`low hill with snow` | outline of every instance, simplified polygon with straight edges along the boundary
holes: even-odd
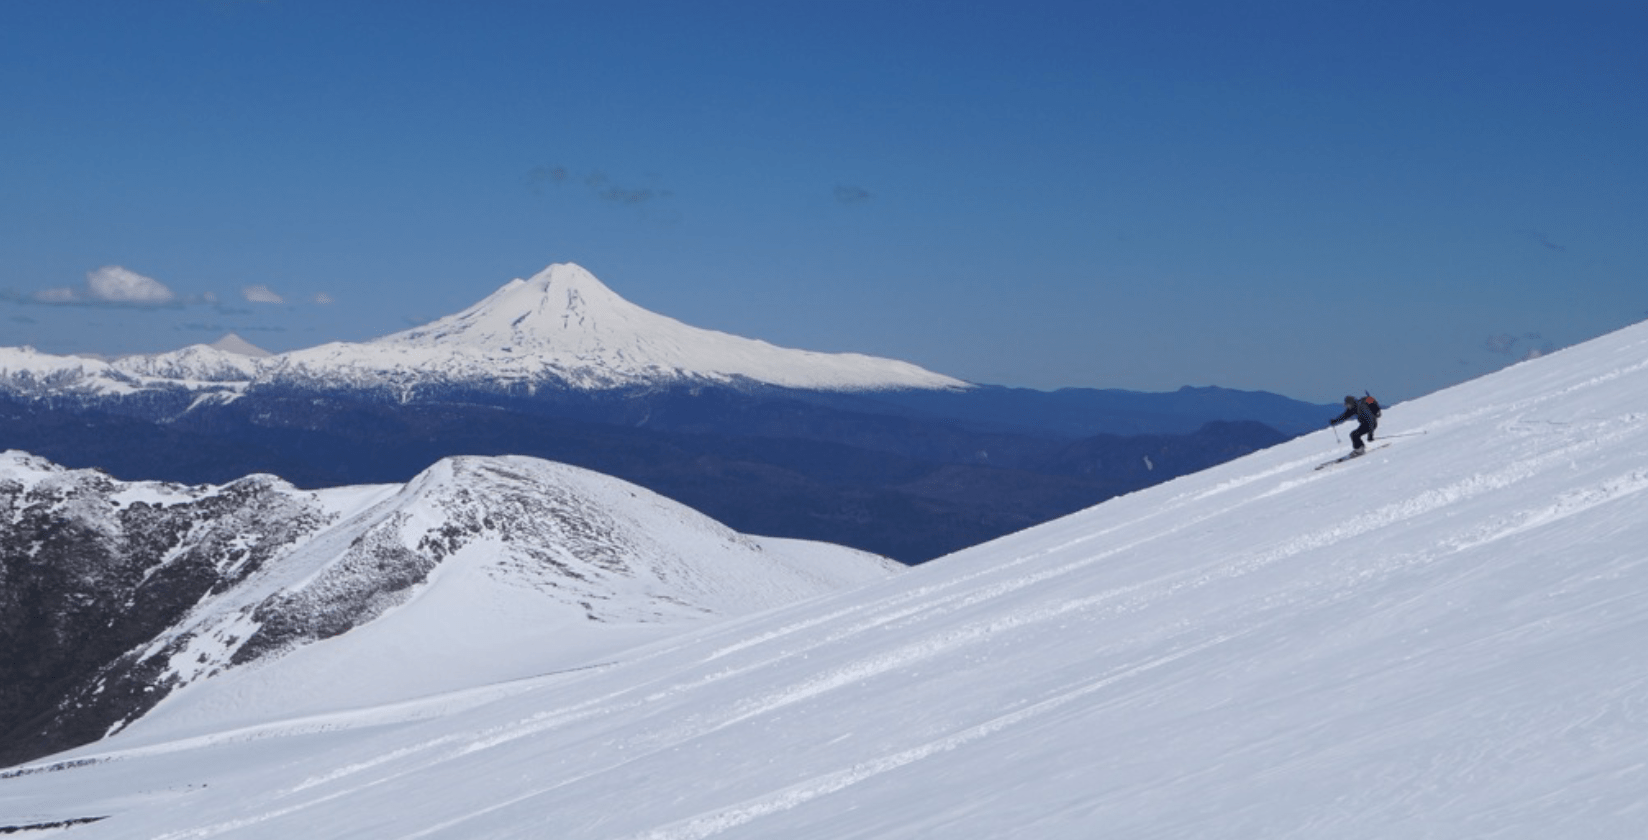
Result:
[[[879,584],[724,624],[536,679],[321,715],[279,717],[175,740],[132,733],[0,774],[0,826],[74,825],[74,837],[647,838],[651,840],[967,837],[1088,840],[1094,837],[1251,838],[1635,838],[1644,825],[1648,656],[1648,324],[1623,331],[1385,411],[1381,448],[1353,462],[1315,470],[1346,447],[1325,430],[936,561]]]
[[[3,754],[39,754],[125,728],[165,697],[167,709],[188,706],[188,727],[221,726],[277,715],[315,713],[528,677],[698,626],[883,578],[903,568],[889,560],[838,547],[746,536],[639,487],[578,468],[522,457],[446,458],[407,484],[304,491],[266,474],[215,487],[116,481],[94,470],[71,471],[15,451],[0,454],[0,623],[8,629],[8,652],[0,658]]]

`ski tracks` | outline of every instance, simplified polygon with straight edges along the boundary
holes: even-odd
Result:
[[[629,835],[625,840],[701,840],[775,813],[790,810],[820,797],[835,793],[870,779],[939,754],[961,748],[1147,672],[1170,664],[1228,641],[1234,636],[1226,636],[1203,641],[1166,655],[1126,667],[1117,672],[1070,687],[1034,704],[909,748],[890,752],[836,771],[821,774],[762,796],[686,818],[664,826]]]
[[[1025,566],[1140,523],[1130,520],[1021,555],[1017,560],[931,585],[920,585],[888,598],[810,618],[711,651],[700,664],[758,651],[781,640],[799,636],[804,643],[757,655],[754,659],[653,688],[640,698],[644,684],[611,693],[591,702],[470,733],[448,736],[356,763],[302,783],[287,791],[288,796],[402,762],[406,765],[293,805],[266,812],[261,819],[275,819],[297,810],[384,783],[430,766],[593,718],[624,714],[749,673],[763,670],[872,631],[897,627],[910,629],[1063,577],[1161,538],[1157,531],[1059,565],[1024,573]],[[632,735],[618,760],[601,762],[574,774],[430,827],[408,837],[428,837],[487,814],[625,766],[724,729],[886,673],[953,652],[1011,630],[1106,606],[1129,613],[1157,600],[1145,594],[1154,587],[1165,597],[1180,587],[1163,585],[1165,576],[1080,597],[1046,601],[985,620],[944,629],[871,657],[855,659],[726,707],[720,715]],[[684,834],[661,834],[657,837],[702,837],[777,810],[782,810],[940,752],[953,749],[1142,672],[1188,656],[1222,641],[1215,638],[1068,690],[1052,698],[940,739],[881,756],[727,811],[693,821]],[[244,826],[244,822],[167,836],[166,840],[205,837]],[[1245,499],[1180,526],[1224,515],[1245,503]],[[843,620],[846,624],[833,632],[809,632]],[[412,756],[438,752],[415,762]]]

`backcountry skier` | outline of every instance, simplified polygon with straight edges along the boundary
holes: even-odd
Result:
[[[1353,446],[1352,455],[1359,456],[1365,452],[1363,437],[1370,441],[1374,440],[1374,434],[1381,413],[1377,403],[1370,398],[1360,399],[1347,395],[1344,399],[1345,410],[1342,414],[1329,422],[1330,427],[1354,417],[1358,420],[1358,426],[1350,435]]]

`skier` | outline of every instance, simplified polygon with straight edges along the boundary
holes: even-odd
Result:
[[[1329,422],[1330,427],[1356,416],[1359,425],[1350,435],[1353,446],[1351,456],[1360,456],[1365,452],[1363,437],[1370,441],[1374,440],[1374,432],[1378,423],[1379,412],[1375,403],[1350,396],[1345,396],[1344,401],[1345,409],[1343,413]]]

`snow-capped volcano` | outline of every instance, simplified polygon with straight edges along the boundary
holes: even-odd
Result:
[[[256,358],[262,358],[274,355],[270,352],[255,345],[234,333],[228,333],[209,346],[215,349],[228,353]]]
[[[527,280],[516,279],[470,308],[426,325],[361,344],[331,344],[282,355],[265,368],[263,380],[312,382],[334,381],[405,388],[423,384],[548,384],[593,389],[699,380],[726,383],[742,380],[784,387],[824,390],[948,389],[968,387],[966,383],[903,362],[857,354],[829,354],[777,347],[765,342],[693,327],[629,303],[576,264],[555,264]]]
[[[0,389],[28,396],[69,393],[116,397],[154,388],[178,388],[233,397],[261,384],[313,389],[387,389],[404,398],[448,388],[529,393],[543,387],[593,391],[636,386],[685,383],[756,384],[825,391],[948,390],[971,388],[970,384],[901,361],[850,353],[824,353],[778,347],[762,341],[694,327],[627,302],[577,264],[554,264],[529,279],[516,279],[467,309],[416,328],[361,343],[337,342],[272,356],[232,335],[212,345],[198,345],[168,353],[125,357],[114,363],[41,354],[30,348],[0,348]]]

